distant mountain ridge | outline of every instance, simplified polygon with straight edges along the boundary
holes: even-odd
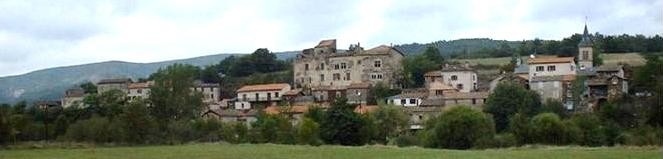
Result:
[[[20,75],[0,77],[0,103],[14,103],[21,100],[31,101],[42,100],[57,100],[62,97],[64,90],[74,87],[79,84],[87,81],[96,82],[101,79],[108,78],[133,78],[131,79],[145,78],[160,68],[166,66],[176,63],[180,63],[189,64],[197,66],[203,66],[217,63],[226,58],[232,55],[247,55],[238,53],[223,53],[184,59],[149,63],[136,63],[120,61],[111,61],[78,65],[58,67],[39,70]],[[496,48],[505,43],[512,46],[520,43],[520,41],[513,41],[495,40],[484,38],[477,38],[475,39],[464,39],[445,41],[437,41],[429,43],[417,43],[394,45],[394,47],[400,50],[407,55],[411,55],[420,53],[429,45],[433,45],[438,47],[443,55],[447,56],[461,52],[471,54],[479,49],[486,48]],[[299,51],[287,51],[285,52],[276,52],[277,58],[282,59],[287,59],[294,58]]]
[[[29,101],[42,100],[56,100],[60,99],[64,91],[86,81],[96,82],[101,79],[110,78],[131,78],[133,79],[144,78],[155,72],[160,68],[176,63],[180,63],[189,64],[197,66],[204,66],[217,63],[232,55],[239,56],[246,54],[223,54],[217,54],[184,59],[149,63],[136,63],[120,61],[110,61],[70,66],[57,67],[34,71],[26,74],[4,77],[0,77],[0,103],[13,103],[23,100]],[[278,59],[288,59],[296,56],[299,51],[291,51],[276,53]]]

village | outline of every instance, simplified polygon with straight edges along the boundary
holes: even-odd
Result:
[[[349,104],[356,105],[354,111],[358,113],[367,113],[377,109],[376,103],[369,103],[370,88],[379,85],[394,89],[401,89],[403,76],[401,62],[405,55],[394,47],[382,45],[366,50],[359,44],[352,44],[347,51],[338,49],[336,39],[322,40],[312,48],[305,49],[296,56],[292,65],[294,77],[289,83],[270,83],[250,85],[244,85],[237,89],[234,98],[222,98],[220,90],[226,88],[218,83],[205,83],[197,80],[191,90],[201,93],[205,107],[200,113],[201,117],[218,119],[224,122],[240,122],[249,126],[256,121],[259,113],[274,114],[286,114],[295,126],[306,112],[312,107],[328,108],[336,98],[346,98]],[[542,99],[549,99],[561,102],[567,112],[595,112],[602,103],[617,100],[627,94],[631,71],[625,65],[597,65],[593,63],[593,44],[586,25],[575,57],[540,56],[533,54],[526,58],[518,58],[513,72],[498,74],[494,79],[479,79],[478,71],[467,63],[439,64],[439,69],[424,74],[425,82],[424,87],[403,89],[399,94],[382,99],[378,103],[399,107],[409,115],[409,129],[413,131],[423,129],[425,121],[434,117],[444,110],[457,106],[467,106],[481,109],[494,88],[501,82],[514,82],[539,93]],[[96,83],[98,94],[113,90],[122,90],[130,100],[149,98],[150,88],[154,85],[154,81],[135,82],[128,78],[102,79]],[[73,88],[67,90],[60,102],[46,102],[42,104],[59,105],[65,108],[75,106],[83,108],[83,100],[86,95],[82,88]],[[574,98],[572,91],[572,82],[583,77],[585,90],[580,98]]]

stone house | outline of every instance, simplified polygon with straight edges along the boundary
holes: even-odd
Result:
[[[530,82],[533,77],[542,76],[557,76],[572,75],[576,75],[576,66],[574,61],[574,57],[567,57],[545,56],[533,56],[528,59],[529,72],[529,76]]]
[[[439,71],[441,74],[444,83],[451,86],[456,88],[460,92],[475,92],[478,88],[478,79],[476,71],[470,67],[468,63],[461,65],[451,65],[447,64]]]
[[[429,93],[427,89],[404,89],[401,94],[397,95],[387,98],[387,103],[392,105],[408,107],[413,107],[421,105],[423,101],[427,98]]]
[[[348,100],[348,103],[353,104],[367,104],[368,96],[369,95],[371,86],[370,83],[352,83],[347,87],[345,95]]]
[[[149,99],[150,87],[155,84],[154,83],[153,81],[147,81],[149,82],[144,82],[130,83],[128,86],[128,92],[127,96],[131,99],[139,99],[137,98],[144,99]]]
[[[61,101],[61,104],[63,108],[67,108],[73,106],[83,106],[83,100],[85,96],[85,92],[83,89],[79,88],[73,88],[65,91],[65,94]]]
[[[281,114],[285,115],[290,121],[293,125],[297,125],[302,119],[305,113],[308,112],[309,106],[299,105],[296,105],[292,106],[272,106],[268,107],[263,110],[266,114],[274,115]]]
[[[336,39],[331,40],[323,40],[318,45],[313,48],[303,50],[295,59],[293,64],[294,78],[294,88],[302,88],[307,95],[313,91],[327,91],[325,90],[339,91],[346,88],[354,83],[368,83],[372,85],[379,83],[383,83],[395,89],[400,86],[399,81],[401,78],[401,61],[404,56],[404,54],[393,47],[382,45],[365,51],[359,44],[350,46],[349,50],[340,50],[336,48]]]
[[[250,128],[252,123],[256,121],[257,121],[258,110],[246,110],[224,109],[209,109],[202,114],[201,117],[211,119],[216,119],[222,121],[220,122],[229,123],[240,123],[244,124],[248,127]]]
[[[195,81],[194,84],[193,88],[190,89],[194,91],[195,92],[200,92],[202,95],[202,99],[203,103],[204,103],[210,107],[216,107],[220,106],[221,99],[220,94],[220,85],[217,83],[205,83],[201,81]]]
[[[100,94],[101,94],[110,90],[115,90],[113,89],[119,90],[126,93],[130,93],[128,91],[128,86],[131,82],[132,84],[132,80],[128,78],[119,78],[117,79],[103,79],[98,82],[97,83],[97,93]]]
[[[447,106],[462,105],[469,106],[481,109],[489,95],[489,92],[457,92],[459,93],[454,93],[446,94],[443,96],[444,100],[444,105]]]

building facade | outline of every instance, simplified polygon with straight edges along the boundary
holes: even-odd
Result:
[[[98,94],[102,94],[103,93],[112,90],[119,90],[126,93],[130,93],[128,91],[128,86],[131,82],[132,84],[132,80],[128,78],[121,78],[117,79],[106,79],[100,80],[97,84],[97,88]]]
[[[321,91],[325,89],[335,90],[344,89],[354,83],[368,83],[372,85],[380,82],[386,84],[391,87],[399,87],[399,79],[401,79],[401,61],[403,57],[403,53],[392,47],[383,45],[368,50],[364,50],[359,44],[350,46],[349,50],[338,50],[336,47],[336,40],[323,40],[318,45],[313,48],[303,50],[302,53],[298,54],[294,62],[294,87],[306,90],[316,90]]]
[[[248,85],[244,86],[237,90],[237,100],[235,103],[235,108],[247,109],[251,109],[253,105],[259,103],[264,104],[264,106],[276,105],[282,99],[283,95],[287,92],[291,91],[291,86],[286,83],[276,83],[274,84],[270,84]]]

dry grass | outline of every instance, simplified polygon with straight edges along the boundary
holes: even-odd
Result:
[[[636,53],[617,53],[613,54],[601,54],[605,64],[611,64],[609,65],[618,64],[628,64],[632,66],[641,66],[645,64],[645,60],[640,54]],[[483,65],[502,65],[510,63],[511,57],[501,57],[499,58],[492,58],[470,59],[455,59],[452,61],[462,62],[460,63],[468,62],[472,65],[482,64]],[[523,59],[527,59],[527,56],[523,56]]]

